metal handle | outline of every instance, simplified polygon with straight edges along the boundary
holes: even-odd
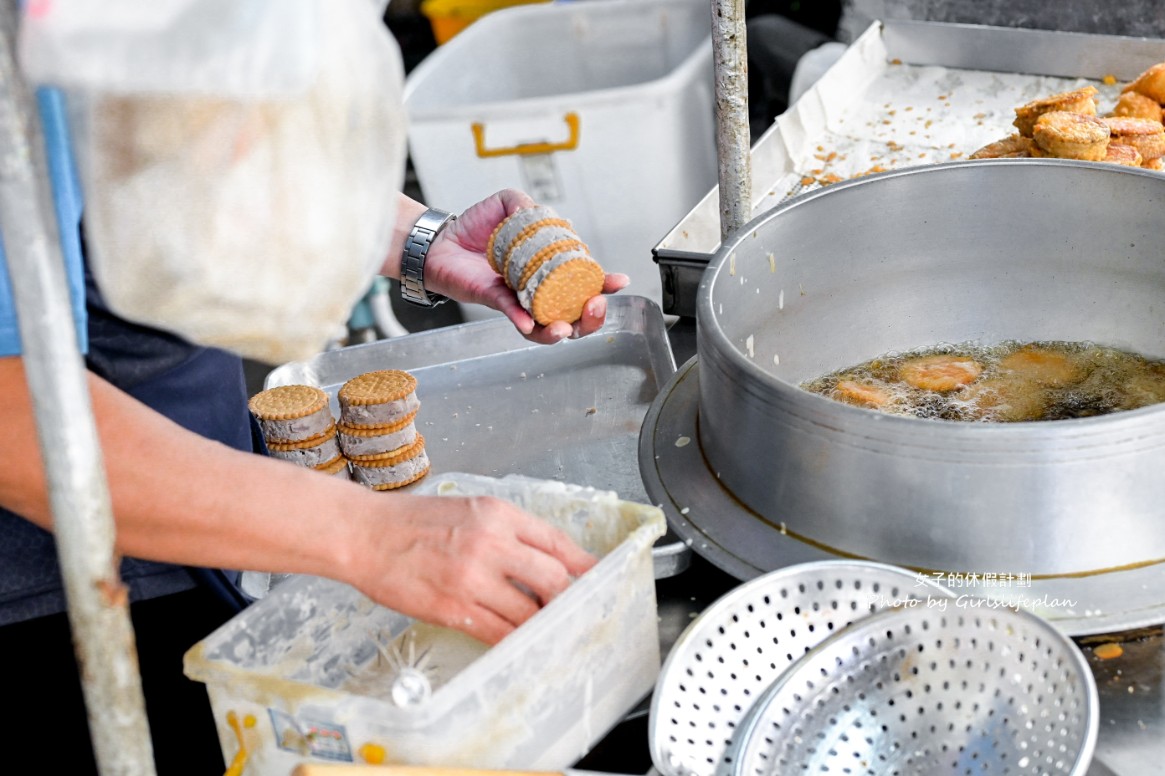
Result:
[[[580,123],[578,114],[574,112],[569,112],[562,117],[569,130],[568,138],[564,141],[559,143],[544,142],[530,143],[521,143],[511,147],[490,149],[485,147],[485,125],[481,122],[474,122],[471,127],[474,138],[477,157],[486,158],[510,155],[524,155],[547,154],[559,151],[569,151],[578,147],[580,132]]]
[[[232,710],[227,712],[226,719],[228,724],[234,732],[238,741],[239,748],[223,776],[241,776],[245,768],[248,755],[243,730],[245,728],[254,728],[258,722],[253,714],[245,715],[241,723],[236,713]]]

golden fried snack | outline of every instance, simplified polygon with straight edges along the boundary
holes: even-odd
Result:
[[[1106,162],[1135,167],[1141,167],[1144,160],[1142,156],[1138,150],[1132,146],[1119,144],[1115,142],[1110,141],[1106,151],[1106,156],[1104,160]]]
[[[1036,147],[1053,157],[1095,161],[1104,161],[1111,131],[1102,119],[1093,116],[1063,111],[1053,111],[1041,115],[1034,125],[1033,134]]]
[[[831,395],[834,399],[859,406],[881,407],[891,402],[891,396],[887,391],[880,387],[871,383],[852,379],[845,379],[839,381]]]
[[[1165,171],[1165,161],[1163,161],[1161,157],[1149,160],[1144,160],[1141,165],[1142,168],[1158,171]]]
[[[969,156],[972,159],[1007,158],[1021,158],[1031,156],[1032,139],[1019,134],[1015,134],[1008,137],[989,144],[979,149]]]
[[[1159,103],[1165,102],[1165,61],[1154,65],[1143,72],[1132,82],[1122,89],[1124,93],[1135,92],[1148,97]]]
[[[1031,346],[1022,348],[1000,360],[998,369],[1005,375],[1049,387],[1062,387],[1079,381],[1084,375],[1084,371],[1076,360],[1066,353]]]
[[[968,405],[969,415],[975,419],[1002,422],[1036,421],[1043,417],[1047,408],[1047,389],[1009,376],[996,376],[968,386],[961,395]]]
[[[1165,368],[1161,365],[1156,365],[1145,372],[1140,372],[1130,375],[1123,385],[1121,409],[1133,409],[1165,402]]]
[[[1162,117],[1162,105],[1155,100],[1137,92],[1127,91],[1120,95],[1112,111],[1112,116],[1121,116],[1150,119],[1160,121]]]
[[[982,367],[976,360],[966,357],[940,354],[915,358],[904,362],[899,369],[899,379],[914,387],[924,390],[940,392],[948,392],[969,384],[975,380],[982,372]]]
[[[1099,119],[1109,126],[1111,143],[1132,146],[1139,151],[1143,159],[1151,159],[1165,156],[1165,126],[1158,120],[1145,119],[1132,117],[1106,117]]]
[[[1013,124],[1024,137],[1033,137],[1035,125],[1040,116],[1053,111],[1069,112],[1090,115],[1096,115],[1096,105],[1094,96],[1098,91],[1094,86],[1087,86],[1079,89],[1035,100],[1015,109],[1016,117]]]

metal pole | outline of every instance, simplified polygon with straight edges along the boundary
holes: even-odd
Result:
[[[712,0],[712,36],[715,77],[715,112],[717,127],[719,202],[722,240],[745,224],[751,217],[751,165],[748,96],[747,45],[744,0]]]
[[[56,540],[96,760],[102,776],[153,775],[154,765],[125,586],[120,581],[114,547],[114,526],[107,484],[88,391],[84,364],[79,351],[47,179],[47,170],[34,100],[18,71],[15,55],[19,0],[0,1],[0,221],[20,326],[24,366],[33,403],[40,447],[45,467]]]

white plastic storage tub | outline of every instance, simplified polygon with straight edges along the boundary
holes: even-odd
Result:
[[[488,15],[430,55],[407,78],[405,91],[411,157],[427,204],[457,212],[504,187],[522,188],[570,220],[597,260],[609,271],[625,272],[633,278],[629,291],[661,303],[661,280],[650,250],[716,183],[710,7],[705,0],[585,0],[507,8]],[[482,308],[465,309],[468,318],[482,317]]]
[[[245,776],[286,776],[299,762],[362,762],[555,771],[572,765],[651,690],[661,665],[651,547],[666,527],[659,508],[619,500],[614,493],[522,477],[492,478],[466,474],[443,474],[416,490],[444,495],[485,494],[507,498],[564,530],[602,560],[535,616],[493,648],[451,631],[427,625],[375,604],[349,586],[313,577],[298,577],[280,586],[193,647],[185,657],[186,675],[206,684],[226,762],[242,764]]]

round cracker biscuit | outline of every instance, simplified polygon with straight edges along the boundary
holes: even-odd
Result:
[[[341,456],[341,450],[334,425],[327,434],[303,442],[287,443],[268,443],[268,451],[271,457],[311,468],[317,468],[322,465],[330,462]]]
[[[327,395],[318,387],[303,385],[290,385],[268,389],[257,394],[249,400],[248,407],[260,429],[262,436],[267,443],[297,443],[320,438],[328,432],[334,424]]]
[[[568,222],[556,218],[537,221],[525,227],[511,240],[500,261],[500,273],[510,288],[514,289],[514,275],[518,273],[525,257],[539,249],[539,244],[552,239],[578,238]]]
[[[402,399],[415,390],[417,385],[416,377],[403,370],[390,369],[366,372],[345,382],[338,394],[341,404],[354,405],[366,405],[384,403]]]
[[[391,456],[415,443],[417,432],[413,421],[417,413],[413,412],[400,422],[385,428],[371,428],[351,427],[341,424],[338,429],[338,442],[345,456],[354,461],[373,461]]]
[[[345,479],[350,479],[350,473],[347,459],[341,455],[333,460],[315,467],[314,470],[332,476],[339,476]]]
[[[504,278],[508,287],[516,291],[521,288],[520,279],[532,260],[549,244],[566,240],[579,241],[578,235],[570,228],[557,225],[546,224],[522,239],[516,239],[511,250],[506,254]]]
[[[305,385],[287,385],[264,390],[254,395],[248,402],[249,409],[256,418],[262,420],[285,420],[305,417],[314,413],[327,406],[328,398],[325,392],[317,387]]]
[[[421,479],[427,475],[431,469],[431,465],[426,465],[423,469],[417,472],[408,478],[400,481],[371,485],[371,489],[375,491],[381,491],[397,489],[407,486]]]
[[[431,465],[425,450],[424,436],[418,433],[415,442],[402,450],[374,461],[351,461],[353,479],[375,490],[386,490],[400,488],[418,480],[429,472]]]
[[[402,370],[391,369],[366,372],[346,382],[337,394],[340,407],[340,423],[349,427],[372,428],[386,428],[396,425],[419,408],[420,404],[415,392],[417,382],[414,376]]]
[[[530,224],[545,219],[555,219],[559,217],[551,208],[544,206],[535,206],[517,210],[506,218],[496,227],[487,245],[487,257],[495,271],[502,273],[503,269],[503,256],[516,235],[524,228]]]
[[[500,270],[495,258],[495,248],[497,239],[502,228],[505,223],[505,219],[497,224],[488,239],[485,254],[490,267],[496,272],[500,274]]]
[[[580,252],[589,257],[588,248],[579,239],[560,239],[545,245],[530,257],[513,287],[515,291],[524,289],[540,267],[557,255],[568,252]]]
[[[603,268],[591,258],[581,258],[568,261],[551,271],[538,285],[532,297],[530,313],[536,322],[544,326],[559,319],[573,324],[581,317],[584,304],[588,299],[601,293],[605,278]]]

